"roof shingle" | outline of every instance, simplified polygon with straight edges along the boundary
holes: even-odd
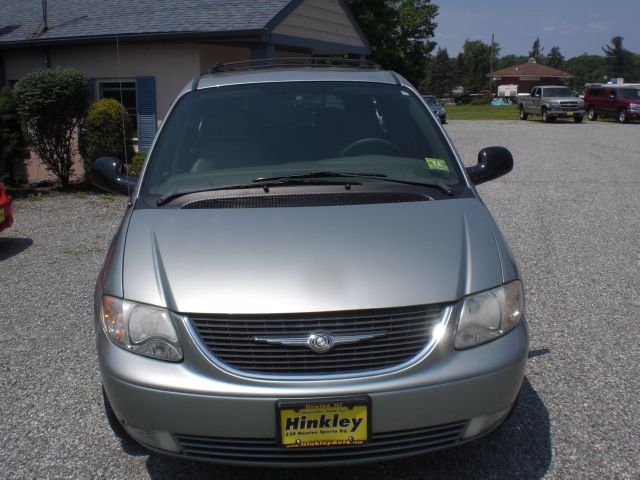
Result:
[[[42,0],[0,0],[0,44],[66,40],[77,38],[96,38],[113,36],[117,33],[121,35],[194,33],[216,33],[257,30],[264,29],[271,20],[289,4],[292,0],[135,0],[48,0],[48,31],[42,32]]]
[[[552,67],[534,62],[529,62],[498,70],[492,73],[493,76],[511,76],[516,77],[527,76],[550,77],[572,77],[572,74]]]

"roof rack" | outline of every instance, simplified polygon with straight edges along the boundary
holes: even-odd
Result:
[[[253,60],[219,63],[209,68],[209,74],[221,73],[231,71],[237,71],[272,68],[298,68],[302,67],[327,68],[353,68],[375,70],[380,70],[381,67],[373,62],[359,59],[355,59],[336,57],[285,57],[279,58],[251,59]]]

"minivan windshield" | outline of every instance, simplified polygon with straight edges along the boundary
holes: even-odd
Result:
[[[141,188],[142,195],[161,196],[171,192],[249,183],[258,178],[326,171],[373,173],[392,178],[417,182],[435,182],[451,186],[458,185],[463,177],[445,138],[418,97],[410,90],[394,85],[359,82],[285,82],[250,84],[203,89],[186,94],[180,99],[165,123],[153,149]],[[373,178],[357,179],[364,186],[382,181]],[[385,183],[390,189],[398,184]]]
[[[435,97],[433,96],[423,96],[423,98],[428,105],[433,106],[438,105],[438,103]]]

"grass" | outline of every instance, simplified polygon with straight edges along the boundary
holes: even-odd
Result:
[[[463,105],[446,105],[447,116],[447,120],[518,120],[517,105],[507,106],[475,105],[469,104]]]

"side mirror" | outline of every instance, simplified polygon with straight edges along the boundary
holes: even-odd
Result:
[[[123,163],[120,159],[112,157],[99,157],[93,164],[91,172],[91,180],[97,187],[108,191],[117,193],[128,194],[135,189],[137,183],[138,177],[126,175],[123,169]]]
[[[513,167],[513,158],[511,152],[504,147],[498,146],[493,146],[482,149],[479,153],[477,166],[467,167],[466,171],[469,176],[471,181],[476,185],[489,181],[509,173]]]

